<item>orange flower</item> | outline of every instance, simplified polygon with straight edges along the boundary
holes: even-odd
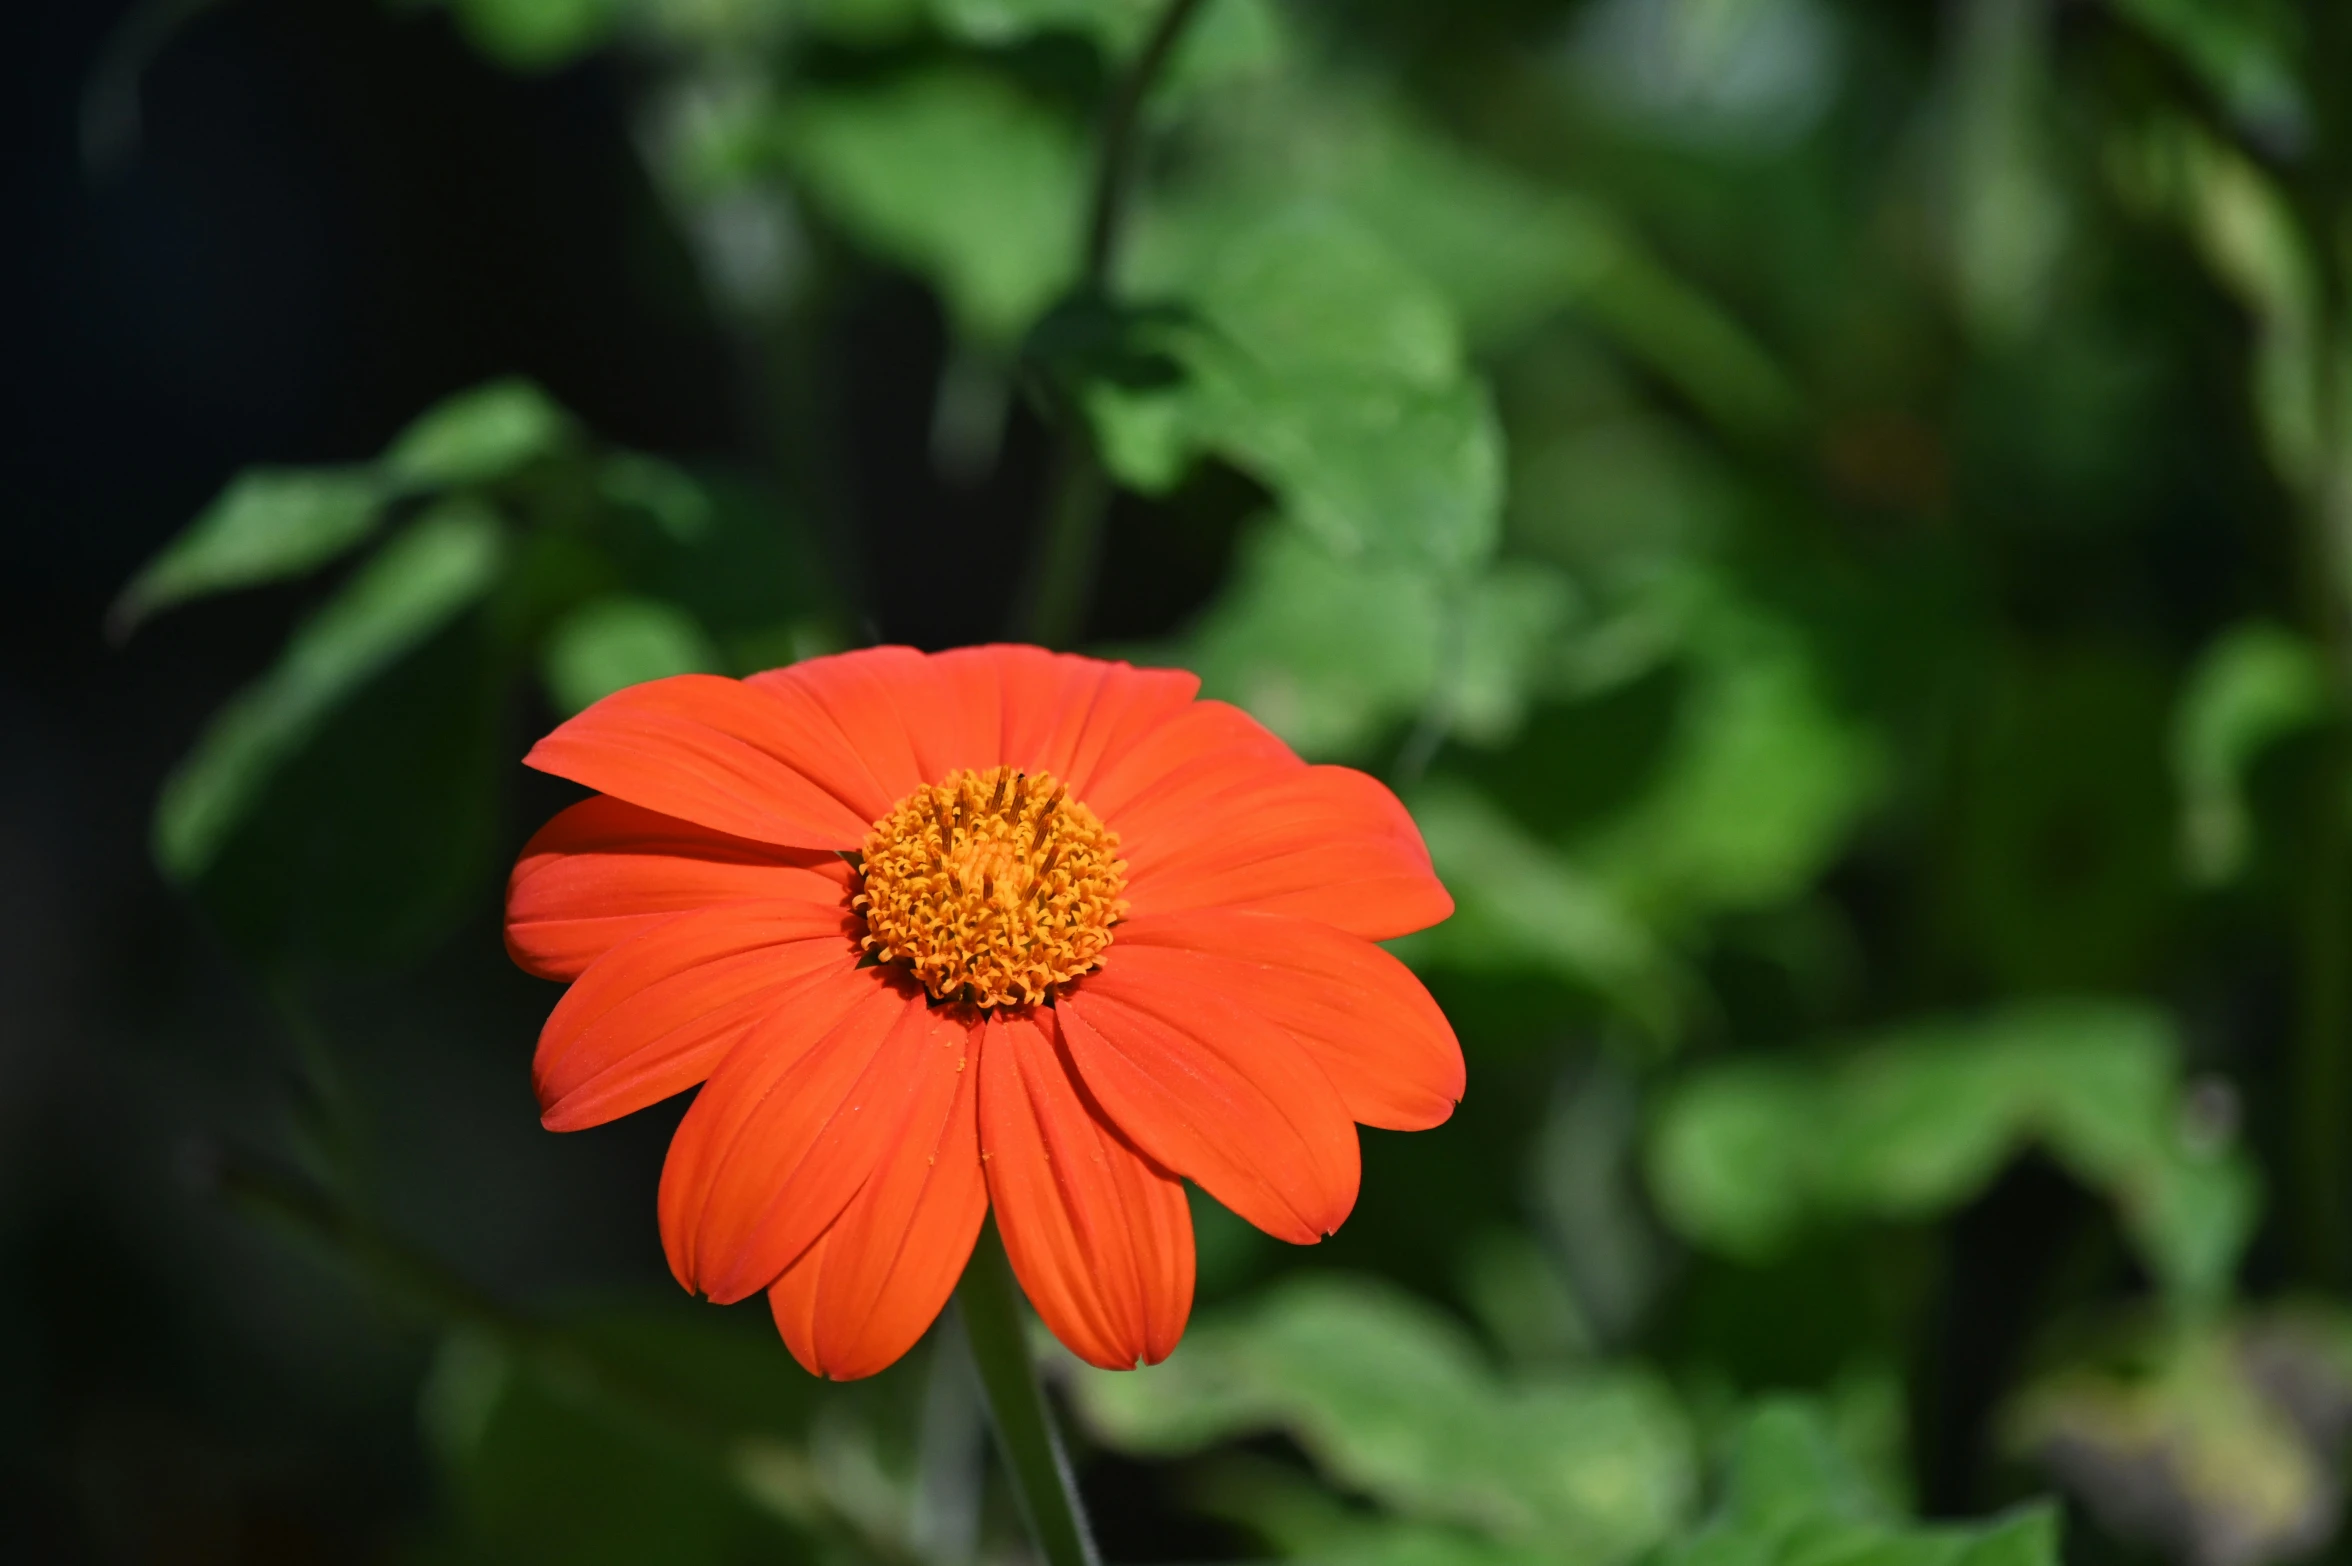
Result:
[[[591,1127],[704,1083],[672,1141],[659,1190],[662,1241],[679,1282],[721,1303],[766,1290],[785,1343],[809,1371],[845,1379],[879,1372],[912,1346],[949,1298],[991,1207],[1018,1279],[1050,1329],[1086,1361],[1118,1369],[1163,1359],[1182,1335],[1195,1266],[1184,1179],[1277,1238],[1312,1244],[1346,1219],[1359,1186],[1355,1124],[1421,1130],[1445,1120],[1463,1090],[1464,1064],[1448,1022],[1415,978],[1374,942],[1432,925],[1452,911],[1411,818],[1382,784],[1348,768],[1307,765],[1238,708],[1196,699],[1194,677],[1005,645],[929,655],[889,647],[818,659],[741,681],[691,674],[622,690],[562,725],[533,748],[527,763],[601,792],[554,818],[525,848],[509,885],[507,945],[529,972],[572,982],[542,1031],[533,1076],[551,1130]]]

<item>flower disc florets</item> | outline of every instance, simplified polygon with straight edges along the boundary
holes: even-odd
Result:
[[[1116,857],[1118,837],[1050,775],[1000,766],[984,771],[960,770],[909,795],[868,832],[861,855],[863,884],[851,903],[868,924],[863,946],[880,962],[903,962],[936,998],[987,1007],[1033,1004],[1051,999],[1055,986],[1093,970],[1112,941],[1112,926],[1127,910],[1120,897],[1127,865]]]

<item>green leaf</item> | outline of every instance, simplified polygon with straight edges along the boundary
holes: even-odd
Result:
[[[1075,1383],[1080,1412],[1104,1439],[1138,1453],[1179,1453],[1245,1434],[1274,1430],[1289,1434],[1331,1479],[1411,1518],[1543,1546],[1546,1554],[1597,1562],[1627,1561],[1663,1540],[1686,1514],[1694,1495],[1690,1431],[1661,1387],[1640,1374],[1609,1371],[1501,1382],[1454,1323],[1417,1301],[1371,1281],[1324,1277],[1292,1280],[1244,1312],[1194,1326],[1181,1353],[1159,1367],[1130,1373],[1083,1372]]]
[[[525,71],[545,71],[564,66],[605,43],[621,10],[621,0],[447,0],[469,42],[504,66]]]
[[[1196,325],[1170,329],[1164,347],[1187,373],[1178,385],[1153,390],[1099,383],[1086,397],[1106,461],[1119,478],[1146,490],[1166,489],[1196,452],[1214,452],[1260,479],[1279,495],[1285,515],[1339,556],[1378,555],[1459,574],[1490,556],[1498,539],[1502,493],[1502,434],[1490,397],[1467,368],[1448,302],[1363,226],[1335,210],[1300,209],[1241,224],[1200,241],[1196,254],[1144,287],[1165,287],[1197,314]]]
[[[571,418],[535,385],[523,379],[503,379],[448,397],[420,416],[390,445],[381,462],[385,480],[399,488],[424,491],[485,485],[510,477],[534,462],[566,450],[576,437]]]
[[[1800,397],[1785,372],[1736,319],[1665,267],[1618,212],[1587,193],[1539,183],[1428,126],[1408,108],[1383,96],[1292,81],[1282,91],[1224,98],[1194,131],[1206,144],[1199,171],[1176,196],[1144,209],[1127,275],[1138,287],[1156,286],[1169,256],[1189,249],[1186,231],[1232,223],[1237,211],[1273,215],[1317,205],[1341,210],[1387,245],[1445,297],[1470,334],[1482,343],[1511,343],[1559,311],[1574,310],[1729,429],[1748,435],[1786,430]]]
[[[682,608],[659,600],[623,595],[598,598],[575,608],[556,625],[542,651],[542,673],[551,698],[559,710],[570,715],[627,686],[679,674],[724,672],[724,659],[698,622]]]
[[[1654,1038],[1671,1037],[1687,1002],[1691,980],[1651,928],[1600,882],[1524,829],[1483,796],[1459,784],[1435,783],[1413,792],[1410,803],[1441,878],[1457,902],[1454,916],[1434,928],[1397,944],[1416,964],[1433,964],[1473,973],[1535,970],[1588,988],[1624,1012]]]
[[[702,540],[713,525],[716,508],[712,497],[692,475],[671,462],[633,452],[619,452],[606,457],[598,466],[596,476],[599,493],[612,504],[645,513],[672,542],[689,546]]]
[[[1972,1022],[1925,1023],[1870,1041],[1828,1067],[1744,1061],[1696,1073],[1677,1087],[1658,1118],[1648,1158],[1652,1188],[1669,1223],[1696,1243],[1754,1260],[1782,1251],[1808,1224],[1862,1219],[1914,1220],[1935,1216],[1972,1199],[2027,1144],[2040,1143],[2090,1186],[2109,1194],[2148,1265],[2184,1306],[2211,1302],[2226,1291],[2257,1211],[2253,1175],[2243,1160],[2192,1123],[2179,1081],[2179,1043],[2160,1014],[2121,1004],[2054,1002],[2008,1008]]]
[[[1367,1566],[1526,1566],[1529,1550],[1461,1527],[1422,1523],[1369,1512],[1336,1495],[1290,1465],[1241,1454],[1211,1456],[1201,1462],[1201,1477],[1188,1487],[1200,1509],[1240,1525],[1284,1560]]]
[[[932,13],[941,29],[954,37],[990,47],[1011,43],[1038,32],[1065,31],[1089,37],[1114,56],[1125,56],[1139,45],[1163,7],[1159,0],[931,0]]]
[[[1742,604],[1706,577],[1691,576],[1658,584],[1668,614],[1683,626],[1691,677],[1672,745],[1655,782],[1635,804],[1572,847],[1572,856],[1631,906],[1670,930],[1720,912],[1768,905],[1801,893],[1826,869],[1879,792],[1885,766],[1876,737],[1832,705],[1801,635],[1785,621]]]
[[[298,753],[329,712],[487,593],[497,575],[504,547],[497,518],[478,504],[450,501],[413,523],[364,564],[321,610],[298,629],[271,670],[222,709],[164,785],[154,822],[157,860],[170,879],[185,883],[202,876],[276,771]]]
[[[796,103],[783,124],[785,148],[814,202],[877,255],[926,275],[937,285],[959,329],[988,344],[1010,347],[1074,277],[1086,164],[1079,135],[1069,123],[992,74],[943,68],[900,78],[876,89],[815,94]]]
[[[1207,693],[1242,705],[1303,753],[1321,757],[1359,757],[1435,706],[1449,733],[1474,743],[1500,744],[1514,731],[1550,646],[1573,604],[1566,580],[1538,566],[1510,564],[1458,588],[1410,566],[1378,560],[1340,560],[1294,528],[1262,529],[1245,544],[1234,582],[1180,649],[1179,658],[1202,675]]]
[[[475,1332],[459,1332],[446,1339],[420,1397],[420,1420],[445,1493],[443,1547],[461,1561],[628,1565],[656,1560],[694,1566],[758,1559],[800,1559],[809,1551],[798,1508],[763,1505],[763,1486],[747,1482],[759,1468],[787,1464],[813,1483],[801,1444],[815,1404],[813,1387],[769,1334],[710,1312],[606,1311],[574,1319],[539,1352],[525,1353]]]
[[[1063,32],[1088,38],[1110,61],[1122,66],[1136,55],[1165,8],[1161,0],[930,0],[930,10],[939,29],[951,37],[986,48],[1013,45],[1040,33]],[[1165,98],[1205,84],[1222,83],[1262,73],[1283,58],[1285,40],[1279,11],[1267,0],[1210,0],[1191,22],[1156,85],[1156,97]]]
[[[2269,0],[2113,0],[2113,8],[2172,50],[2202,78],[2243,125],[2275,143],[2299,143],[2308,126],[2309,108],[2295,66],[2301,50],[2293,13]]]
[[[381,483],[366,469],[256,469],[244,472],[135,576],[108,611],[109,632],[121,638],[155,612],[192,599],[302,576],[364,542],[378,524],[385,495]]]
[[[2224,632],[2202,651],[2184,686],[2174,716],[2171,762],[2181,801],[2182,860],[2192,879],[2208,885],[2230,881],[2244,868],[2253,844],[2253,823],[2245,792],[2246,777],[2259,757],[2277,742],[2325,720],[2328,707],[2325,677],[2318,653],[2298,634],[2268,622],[2247,622]]]
[[[1909,1525],[1878,1512],[1869,1488],[1844,1457],[1816,1409],[1793,1398],[1769,1399],[1746,1416],[1734,1439],[1719,1510],[1701,1531],[1661,1553],[1658,1566],[1896,1566],[2058,1566],[2058,1517],[2049,1506],[2026,1507],[1981,1524]]]

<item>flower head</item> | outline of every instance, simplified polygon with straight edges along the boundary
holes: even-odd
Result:
[[[741,681],[692,674],[622,690],[565,723],[533,748],[528,763],[599,792],[553,819],[524,850],[509,886],[507,945],[526,970],[572,983],[544,1027],[533,1071],[547,1126],[591,1127],[701,1084],[671,1144],[659,1192],[661,1238],[680,1283],[723,1303],[765,1290],[786,1344],[810,1371],[845,1379],[875,1373],[905,1353],[943,1307],[992,1208],[1018,1278],[1050,1329],[1081,1358],[1112,1368],[1159,1361],[1176,1345],[1191,1306],[1193,1253],[1185,1180],[1277,1238],[1311,1244],[1345,1220],[1358,1188],[1357,1124],[1416,1130],[1444,1121],[1463,1090],[1463,1060],[1446,1020],[1410,972],[1373,942],[1428,926],[1452,911],[1412,821],[1388,790],[1361,772],[1306,764],[1237,708],[1196,698],[1193,677],[1008,645],[928,655],[891,647],[822,658]]]

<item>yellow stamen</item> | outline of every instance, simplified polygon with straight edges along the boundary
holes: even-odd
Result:
[[[1127,864],[1116,858],[1118,837],[1048,774],[1025,775],[1008,766],[981,771],[961,770],[902,799],[867,835],[862,854],[863,880],[852,906],[866,919],[865,947],[879,962],[903,962],[936,998],[986,1007],[1034,1004],[1051,999],[1055,987],[1097,967],[1127,906],[1120,898]]]

